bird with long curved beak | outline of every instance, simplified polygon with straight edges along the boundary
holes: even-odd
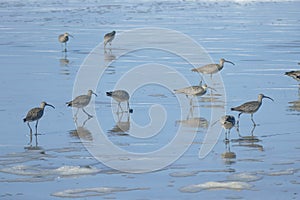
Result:
[[[66,52],[67,52],[67,43],[69,39],[69,36],[73,38],[74,37],[70,34],[66,32],[66,33],[59,35],[58,38],[59,42],[63,44],[64,42],[65,46],[65,47],[63,51]]]
[[[94,94],[96,96],[98,95],[91,90],[88,90],[88,91],[87,95],[82,95],[78,96],[71,101],[67,102],[66,103],[68,107],[73,107],[78,108],[76,113],[74,117],[76,120],[79,109],[83,109],[81,110],[89,117],[87,118],[92,118],[93,116],[88,113],[84,110],[84,106],[85,108],[89,103],[91,99],[92,94]]]
[[[195,68],[190,71],[206,74],[210,74],[212,77],[212,74],[216,73],[222,70],[224,66],[224,65],[225,62],[229,63],[233,65],[236,65],[233,62],[226,60],[223,58],[221,58],[219,64],[209,64],[196,68]]]
[[[240,112],[238,116],[237,126],[238,124],[239,126],[240,115],[244,113],[249,114],[251,114],[251,119],[255,127],[256,125],[256,124],[253,119],[253,114],[259,109],[262,104],[262,100],[263,98],[267,98],[273,101],[275,101],[270,97],[263,95],[265,94],[260,94],[258,95],[258,99],[257,101],[253,101],[247,102],[239,106],[231,108],[232,111],[236,111]]]
[[[41,101],[40,107],[33,108],[30,110],[29,111],[26,116],[23,120],[23,122],[27,122],[27,124],[30,130],[30,136],[32,136],[32,128],[30,126],[29,122],[37,121],[36,122],[36,126],[35,124],[36,131],[35,135],[37,135],[37,128],[39,120],[43,115],[44,111],[44,108],[47,106],[49,106],[55,109],[55,107],[54,106],[43,101],[42,103]],[[32,140],[32,137],[31,138]],[[31,141],[30,142],[31,144]]]

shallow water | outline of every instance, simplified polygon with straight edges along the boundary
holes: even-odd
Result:
[[[298,11],[300,3],[296,1],[286,2],[265,2],[165,1],[161,2],[143,1],[137,3],[133,1],[96,1],[76,2],[30,1],[26,3],[19,1],[2,1],[0,5],[1,15],[0,55],[2,68],[1,77],[0,116],[1,120],[0,195],[1,199],[59,199],[63,197],[100,199],[193,199],[205,198],[240,199],[269,198],[270,194],[277,199],[299,199],[299,184],[300,156],[299,106],[300,96],[298,83],[291,78],[283,75],[286,71],[298,69],[300,46],[300,15]],[[115,104],[111,105],[111,99],[105,96],[105,92],[114,89],[117,80],[126,72],[138,65],[156,63],[171,66],[179,72],[193,84],[199,84],[199,75],[191,72],[192,66],[177,56],[164,51],[148,49],[131,52],[116,60],[125,47],[119,46],[117,42],[118,35],[134,28],[155,27],[173,29],[189,36],[203,47],[216,63],[222,57],[235,62],[235,66],[225,65],[221,73],[226,93],[226,102],[221,101],[221,96],[207,94],[194,100],[200,113],[185,108],[181,119],[176,95],[166,88],[155,85],[148,85],[136,91],[131,98],[131,106],[135,111],[130,117],[125,113],[118,122],[111,109],[116,109]],[[116,44],[113,42],[111,51],[104,55],[105,69],[104,74],[95,92],[99,95],[95,99],[96,114],[108,139],[124,150],[140,153],[150,152],[163,147],[167,143],[171,141],[179,125],[183,126],[187,135],[196,130],[197,134],[188,150],[173,163],[157,171],[147,173],[133,174],[120,171],[108,167],[93,157],[86,148],[95,141],[94,133],[87,128],[96,118],[78,121],[77,128],[72,118],[72,112],[64,103],[72,99],[73,85],[81,65],[88,54],[102,41],[103,35],[112,30],[117,30]],[[271,97],[276,101],[264,100],[263,105],[253,118],[260,125],[254,128],[249,115],[242,115],[239,136],[235,128],[231,130],[231,142],[227,145],[223,142],[224,130],[212,150],[203,160],[197,156],[203,142],[208,126],[213,123],[210,112],[213,106],[224,106],[225,111],[237,117],[237,113],[230,112],[230,108],[250,100],[255,100],[260,92]],[[134,122],[142,126],[147,125],[151,120],[147,113],[153,104],[161,104],[169,115],[165,124],[159,134],[149,138],[139,139],[133,137],[129,134]],[[30,108],[38,106],[43,100],[55,105],[56,109],[46,108],[45,114],[39,124],[38,145],[29,146],[29,129],[21,120]],[[75,37],[70,39],[67,53],[62,52],[56,37],[63,32],[69,32]],[[209,75],[205,80],[210,83]]]

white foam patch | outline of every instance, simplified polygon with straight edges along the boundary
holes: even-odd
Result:
[[[196,184],[183,187],[179,189],[181,192],[192,193],[199,192],[203,190],[247,190],[251,188],[253,186],[249,184],[244,182],[237,181],[233,181],[231,182],[208,182],[201,184]]]
[[[53,172],[55,172],[60,175],[64,176],[81,175],[88,174],[92,174],[100,172],[101,170],[98,169],[93,167],[88,166],[84,167],[78,166],[63,166],[53,170]]]
[[[9,167],[0,169],[0,172],[12,174],[16,175],[29,176],[34,176],[32,177],[39,176],[44,176],[45,178],[51,176],[61,177],[68,176],[74,176],[85,175],[94,174],[99,172],[102,170],[93,167],[87,166],[81,167],[83,166],[64,166],[54,169],[46,169],[39,166],[16,165],[16,166]]]
[[[228,176],[228,179],[234,181],[250,182],[257,181],[262,179],[262,176],[259,176],[255,173],[250,173],[244,172],[246,173],[239,173]]]
[[[106,195],[118,192],[123,192],[137,190],[145,190],[148,188],[134,188],[116,187],[96,187],[92,188],[88,188],[70,189],[58,192],[56,192],[51,194],[52,196],[68,198],[82,198],[92,196],[99,196]]]
[[[283,170],[271,172],[270,172],[265,175],[273,176],[277,176],[288,175],[292,175],[298,171],[299,170],[293,169],[285,169],[287,170]]]

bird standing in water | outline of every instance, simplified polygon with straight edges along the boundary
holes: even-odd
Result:
[[[56,108],[52,105],[45,102],[41,102],[40,107],[37,107],[30,110],[29,111],[26,116],[23,120],[23,122],[27,122],[27,124],[30,130],[30,144],[32,141],[32,128],[30,126],[29,122],[37,121],[36,122],[36,126],[35,124],[36,131],[35,135],[37,135],[37,128],[39,120],[43,115],[44,111],[44,108],[47,106],[49,106],[55,109]]]
[[[127,110],[129,113],[133,113],[133,109],[130,109],[129,104],[129,99],[130,97],[127,91],[123,90],[116,90],[114,91],[106,92],[106,95],[113,98],[114,100],[118,102],[118,109],[119,111],[119,107],[123,113],[123,110],[120,104],[122,103],[120,102],[127,102]]]
[[[111,43],[115,36],[116,32],[117,31],[112,31],[112,32],[105,34],[104,39],[104,49],[106,46],[108,42],[111,46]]]
[[[64,42],[65,46],[65,47],[63,51],[66,52],[67,52],[67,43],[69,39],[69,35],[70,37],[74,37],[68,33],[65,33],[58,36],[58,38],[59,42],[63,44]]]
[[[228,136],[230,133],[231,128],[235,125],[235,117],[231,115],[226,115],[222,117],[221,116],[220,122],[222,126],[225,130],[225,142],[226,142],[230,141],[228,140]]]
[[[240,112],[238,116],[237,126],[239,123],[240,115],[244,113],[249,114],[251,114],[251,119],[255,127],[256,125],[256,124],[253,119],[253,114],[259,109],[262,104],[262,100],[263,98],[267,98],[273,101],[274,101],[273,99],[269,97],[264,95],[265,94],[260,94],[258,95],[258,99],[257,101],[253,101],[247,102],[239,106],[230,109],[233,111],[237,111]]]
[[[205,94],[206,94],[207,90],[207,88],[209,88],[213,90],[216,90],[210,87],[206,85],[208,84],[206,84],[202,85],[202,81],[200,81],[199,85],[186,87],[185,88],[177,89],[174,90],[175,93],[180,93],[185,94],[188,99],[188,96],[201,96]]]
[[[226,60],[223,58],[221,58],[219,64],[209,64],[196,68],[195,68],[190,71],[197,72],[205,74],[210,74],[212,77],[212,74],[216,73],[222,70],[224,66],[224,64],[225,62],[230,63],[233,65],[236,65],[233,62]]]
[[[285,72],[285,75],[289,76],[298,81],[300,81],[300,70],[296,70],[298,71],[293,71]]]
[[[89,117],[87,118],[92,118],[93,116],[88,113],[84,110],[84,106],[85,108],[89,103],[91,99],[92,94],[94,94],[96,96],[98,95],[91,90],[88,90],[88,91],[87,95],[82,95],[78,96],[73,100],[66,103],[68,107],[73,107],[78,108],[74,118],[75,118],[76,120],[79,109],[83,109],[81,110]]]

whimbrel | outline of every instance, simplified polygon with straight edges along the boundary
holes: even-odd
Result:
[[[274,101],[273,99],[269,97],[264,95],[265,94],[260,94],[258,95],[258,99],[257,101],[253,101],[247,102],[239,106],[230,109],[233,111],[237,111],[240,112],[238,116],[237,126],[238,124],[239,126],[239,122],[240,116],[242,113],[251,114],[251,119],[255,127],[256,125],[256,124],[253,119],[253,114],[259,109],[262,104],[262,100],[263,98],[267,98],[273,101]]]
[[[85,108],[89,103],[91,99],[91,95],[94,94],[96,96],[98,95],[91,90],[88,90],[88,91],[87,95],[82,95],[78,96],[73,100],[69,102],[66,103],[68,107],[73,107],[78,108],[76,114],[75,113],[75,118],[76,120],[79,109],[83,109],[82,110],[86,115],[87,113],[88,118],[92,118],[93,116],[88,113],[84,110],[84,106]]]
[[[285,75],[289,76],[293,78],[298,81],[300,81],[300,70],[296,70],[298,71],[293,71],[285,72]]]
[[[195,68],[190,71],[197,72],[205,74],[210,74],[212,77],[212,74],[216,73],[222,70],[224,66],[224,64],[225,62],[230,63],[233,65],[236,65],[233,62],[226,60],[223,58],[221,58],[219,64],[209,64],[196,68]]]
[[[117,31],[112,31],[112,32],[105,34],[104,39],[104,49],[106,46],[108,42],[111,46],[111,43],[115,36],[116,32]]]
[[[212,88],[207,86],[206,84],[202,85],[202,81],[200,81],[200,84],[196,86],[191,86],[179,89],[175,89],[174,92],[177,93],[181,93],[186,95],[186,97],[191,96],[201,96],[205,94],[206,94],[207,90],[207,88],[209,88],[215,90]]]
[[[123,90],[114,90],[116,91],[112,91],[106,92],[106,95],[111,97],[116,101],[118,102],[118,111],[120,107],[123,113],[123,110],[120,104],[122,103],[120,102],[125,102],[126,100],[127,104],[127,109],[129,113],[132,113],[133,111],[134,110],[130,109],[129,104],[129,99],[130,97],[127,91]]]
[[[36,131],[35,135],[37,135],[37,128],[39,119],[43,116],[45,106],[49,106],[53,108],[55,108],[54,106],[45,102],[41,102],[40,107],[33,108],[30,110],[29,111],[26,116],[23,120],[25,122],[27,122],[27,124],[30,130],[30,144],[32,141],[32,128],[30,126],[29,122],[37,121],[36,122],[36,126],[35,124]]]
[[[74,37],[68,33],[65,33],[60,35],[59,34],[58,39],[60,43],[64,43],[65,45],[65,49],[62,51],[66,52],[67,50],[67,41],[69,40],[69,36],[72,37]]]
[[[221,116],[220,122],[222,126],[225,130],[225,140],[227,143],[228,139],[228,136],[230,133],[231,128],[235,125],[235,117],[231,115],[226,115],[222,117]]]

